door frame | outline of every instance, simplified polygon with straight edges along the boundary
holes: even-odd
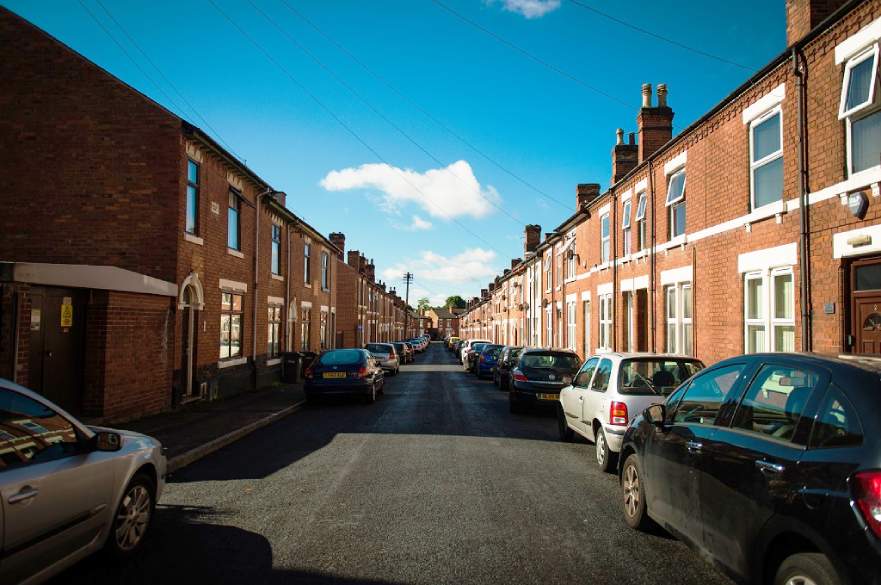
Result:
[[[190,401],[200,397],[194,395],[194,382],[197,350],[196,343],[197,326],[196,313],[204,310],[204,295],[202,285],[196,272],[191,272],[182,283],[179,290],[178,308],[181,312],[181,338],[182,379],[181,398],[182,402]],[[187,336],[184,342],[183,333]],[[186,319],[182,318],[186,314]]]
[[[861,324],[857,323],[858,317],[856,306],[859,299],[873,296],[881,298],[881,289],[869,291],[857,291],[855,281],[856,269],[862,266],[877,264],[881,264],[881,255],[873,255],[851,259],[847,268],[848,272],[846,280],[847,289],[846,294],[846,309],[848,313],[845,319],[849,332],[844,333],[844,346],[853,354],[862,355],[859,350],[858,333],[861,329]],[[848,338],[852,339],[852,343],[848,344]]]

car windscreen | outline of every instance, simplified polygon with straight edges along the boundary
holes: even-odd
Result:
[[[489,355],[497,358],[504,346],[500,345],[487,345],[482,349],[482,353]]]
[[[641,395],[668,395],[683,382],[702,369],[704,365],[699,361],[679,358],[646,357],[626,359],[622,361],[619,372],[619,390],[620,394]]]
[[[354,349],[330,350],[319,357],[319,364],[328,366],[339,365],[354,365],[362,362],[364,355],[360,350]]]
[[[520,366],[524,368],[541,369],[548,369],[577,370],[580,365],[580,360],[577,355],[563,352],[552,352],[531,352],[521,355]]]
[[[478,343],[473,343],[471,346],[471,350],[474,352],[479,354],[487,344],[483,342],[476,342]]]
[[[383,344],[367,344],[366,349],[372,353],[377,353],[386,354],[390,353],[391,348],[387,345]]]

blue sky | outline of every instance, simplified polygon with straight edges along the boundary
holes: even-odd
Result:
[[[642,82],[666,83],[678,133],[785,48],[785,2],[755,0],[727,3],[669,0],[631,0],[625,3],[585,0],[154,0],[149,3],[117,0],[0,0],[5,5],[160,103],[219,138],[273,186],[288,193],[288,206],[322,232],[343,231],[350,249],[358,249],[375,260],[380,278],[401,289],[400,274],[409,269],[416,274],[410,302],[425,294],[437,302],[450,294],[473,295],[522,251],[523,223],[539,223],[548,232],[574,211],[576,183],[609,183],[611,150],[617,126],[634,132]],[[742,68],[667,43],[602,16],[586,7],[746,67]],[[517,44],[546,63],[537,63],[485,31]],[[226,13],[270,54],[272,61],[220,13]],[[551,197],[544,197],[494,164],[480,152]],[[89,10],[123,46],[139,68],[92,18]],[[444,6],[485,28],[484,32],[464,22]],[[128,39],[132,37],[161,74]]]

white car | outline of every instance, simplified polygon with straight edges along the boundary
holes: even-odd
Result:
[[[461,365],[465,365],[467,355],[473,343],[491,343],[491,341],[486,339],[469,339],[464,342],[461,347],[459,357]]]
[[[1,497],[0,532],[3,536],[3,554],[0,569],[0,583],[40,583],[101,548],[116,557],[127,557],[139,549],[149,528],[165,483],[166,459],[157,440],[137,433],[88,427],[40,395],[9,381],[0,379],[0,492]]]
[[[620,451],[624,433],[630,421],[651,405],[662,401],[677,387],[705,366],[702,362],[692,357],[667,354],[609,352],[590,357],[582,366],[571,385],[561,389],[557,416],[560,439],[569,442],[576,432],[595,444],[597,465],[604,471],[612,470]]]
[[[398,375],[400,368],[400,357],[397,353],[393,344],[387,343],[368,343],[365,348],[379,361],[381,366],[384,371],[388,371],[392,375]]]

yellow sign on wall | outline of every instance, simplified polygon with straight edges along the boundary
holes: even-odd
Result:
[[[63,328],[68,328],[72,327],[73,319],[73,312],[72,299],[69,297],[64,297],[61,307],[60,316],[60,326]]]

